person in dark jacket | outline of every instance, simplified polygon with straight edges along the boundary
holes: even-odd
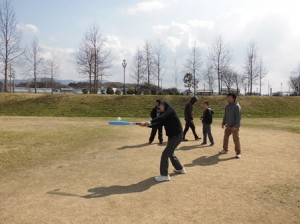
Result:
[[[189,129],[190,127],[192,131],[194,136],[195,140],[198,140],[202,138],[199,138],[196,132],[194,123],[193,118],[193,107],[194,105],[198,100],[196,96],[193,96],[190,100],[186,105],[184,111],[184,115],[186,123],[185,124],[185,128],[183,134],[183,141],[188,141],[185,136]]]
[[[211,123],[212,125],[214,111],[210,108],[209,107],[209,102],[204,102],[203,107],[204,105],[204,109],[202,117],[201,116],[203,127],[203,142],[200,144],[203,145],[207,144],[207,135],[208,137],[210,142],[210,146],[213,146],[214,144],[214,140],[211,131]]]
[[[183,131],[181,122],[175,110],[169,103],[165,101],[161,101],[159,104],[160,110],[162,114],[159,116],[153,119],[149,122],[141,122],[139,126],[146,126],[151,128],[155,128],[159,126],[165,126],[166,135],[168,136],[168,140],[167,145],[163,152],[162,151],[160,166],[160,176],[155,177],[156,182],[170,181],[170,177],[168,173],[169,159],[175,169],[174,173],[185,174],[186,172],[179,160],[174,153],[177,146],[181,143],[183,135],[182,131]]]
[[[161,144],[163,143],[162,130],[162,126],[157,126],[159,127],[152,128],[151,133],[149,140],[149,144],[151,144],[153,141],[158,130],[158,135],[159,143]],[[156,105],[151,111],[150,115],[151,119],[153,119],[159,116],[160,115],[160,111],[159,106],[160,101],[158,98],[156,101]]]

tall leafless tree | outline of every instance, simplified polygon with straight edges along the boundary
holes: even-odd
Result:
[[[253,86],[259,77],[259,75],[257,67],[259,58],[258,59],[257,47],[255,43],[253,42],[251,42],[248,47],[247,49],[247,53],[246,55],[244,68],[245,70],[245,74],[247,75],[248,79],[248,90],[250,95],[252,95],[253,91]]]
[[[226,87],[228,91],[230,91],[235,82],[235,78],[236,74],[235,73],[231,68],[228,67],[224,69],[223,68],[222,75],[223,82]]]
[[[146,40],[145,43],[143,52],[144,64],[145,67],[144,68],[146,76],[146,80],[149,88],[151,80],[155,73],[155,60],[151,43],[150,42]]]
[[[49,77],[50,75],[51,87],[51,92],[53,95],[54,84],[54,80],[55,78],[58,74],[59,67],[53,56],[52,55],[50,59],[45,60],[44,67],[45,75],[46,73]]]
[[[262,79],[266,76],[267,72],[266,66],[265,65],[262,59],[262,56],[259,56],[257,66],[257,71],[259,78],[259,95],[261,96],[262,83]]]
[[[213,67],[217,75],[218,87],[218,92],[219,96],[221,94],[222,86],[222,73],[224,69],[229,66],[230,60],[231,59],[230,52],[230,48],[224,41],[221,35],[220,35],[213,44],[211,48],[209,50],[209,59],[213,65]]]
[[[133,61],[131,68],[132,72],[131,78],[136,82],[138,90],[140,87],[141,82],[145,79],[144,75],[145,73],[144,66],[144,62],[143,53],[138,47],[134,56]]]
[[[35,93],[37,93],[37,82],[38,74],[42,71],[43,67],[44,57],[43,59],[42,51],[41,47],[40,47],[38,39],[35,37],[32,41],[29,47],[29,48],[26,49],[25,54],[26,70],[27,72],[32,74],[33,81],[34,83]]]
[[[295,69],[290,73],[289,84],[291,88],[295,90],[296,93],[297,91],[297,95],[300,96],[300,62]]]
[[[174,79],[175,87],[177,90],[178,86],[178,68],[176,58],[174,61]]]
[[[78,71],[83,74],[88,74],[90,81],[90,86],[92,86],[92,80],[93,82],[93,88],[90,87],[90,92],[97,94],[99,87],[99,80],[100,82],[100,89],[102,86],[103,78],[107,69],[111,67],[112,59],[111,50],[107,48],[105,35],[101,31],[99,26],[94,22],[89,28],[85,35],[85,36],[80,45],[76,57],[77,61]]]
[[[196,91],[198,87],[200,72],[201,65],[200,50],[197,46],[195,42],[188,57],[186,61],[186,65],[185,66],[187,73],[191,73],[193,76],[193,91],[194,95],[196,95]]]
[[[161,41],[158,41],[154,49],[154,59],[156,74],[155,76],[157,77],[157,93],[159,93],[160,89],[160,82],[162,78],[162,72],[164,68],[165,60],[165,58],[163,54],[163,43],[162,45]]]
[[[21,31],[17,29],[17,23],[14,9],[9,0],[0,0],[0,67],[3,67],[4,81],[4,92],[7,92],[7,84],[9,72],[8,70],[9,64],[11,65],[15,63],[17,59],[21,56],[24,51],[21,47],[21,43],[22,35]]]
[[[211,63],[207,63],[206,69],[204,73],[204,78],[205,78],[207,82],[209,87],[209,91],[213,92],[215,81],[216,79],[213,71],[214,69],[212,64]]]

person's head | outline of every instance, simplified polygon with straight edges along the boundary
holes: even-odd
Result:
[[[162,100],[158,99],[156,101],[156,105],[159,106],[159,105],[161,101]]]
[[[232,93],[228,93],[227,96],[227,102],[230,104],[235,103],[237,97],[236,94]]]
[[[168,104],[166,101],[161,100],[159,103],[159,105],[158,105],[161,112],[165,112],[169,105]]]
[[[192,104],[195,104],[198,100],[199,99],[195,96],[193,96],[190,100],[191,105]]]
[[[203,105],[205,109],[208,109],[209,107],[209,102],[204,102]]]

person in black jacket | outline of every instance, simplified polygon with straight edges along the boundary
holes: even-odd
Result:
[[[151,144],[153,141],[158,130],[158,135],[159,143],[161,144],[163,143],[162,130],[162,126],[157,126],[159,127],[152,128],[151,133],[149,140],[149,144]],[[156,101],[156,105],[151,111],[150,115],[151,119],[153,119],[159,116],[160,115],[160,111],[159,106],[160,101],[158,98]]]
[[[193,96],[190,100],[186,105],[184,110],[184,114],[186,123],[185,124],[185,128],[183,134],[183,141],[188,141],[185,137],[188,131],[190,127],[192,131],[194,136],[195,140],[198,140],[202,138],[199,138],[196,132],[194,123],[193,118],[193,107],[194,105],[198,100],[196,96]]]
[[[182,131],[183,131],[181,122],[175,110],[169,103],[165,101],[161,101],[159,104],[160,110],[162,114],[159,116],[153,119],[149,122],[141,122],[139,126],[154,128],[160,126],[164,126],[165,128],[166,134],[168,138],[167,146],[162,153],[160,165],[160,176],[155,177],[156,182],[169,181],[170,177],[168,173],[168,169],[169,163],[168,158],[170,160],[175,169],[174,173],[185,174],[186,172],[179,160],[175,155],[174,152],[177,146],[181,143],[183,135]]]
[[[211,123],[212,125],[214,111],[210,108],[209,107],[209,102],[204,102],[203,106],[204,106],[203,116],[201,117],[203,126],[203,142],[200,144],[203,145],[207,144],[207,135],[208,137],[210,142],[210,146],[213,146],[214,144],[214,140],[211,131]]]

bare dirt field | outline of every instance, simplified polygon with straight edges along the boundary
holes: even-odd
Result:
[[[272,124],[242,126],[240,133],[242,148],[242,159],[235,159],[232,139],[230,143],[230,152],[226,155],[217,155],[222,145],[223,130],[218,119],[213,125],[213,133],[216,144],[212,147],[200,146],[201,141],[193,141],[190,130],[187,137],[190,141],[182,143],[175,152],[187,171],[186,175],[175,175],[170,165],[171,182],[156,183],[153,178],[159,174],[160,155],[165,145],[158,145],[158,139],[151,145],[147,144],[151,129],[132,126],[109,126],[106,119],[88,118],[48,118],[26,117],[0,117],[0,170],[0,223],[4,224],[95,223],[235,223],[300,223],[300,148],[299,133],[279,128],[272,128]],[[295,119],[292,126],[298,127],[300,119]],[[197,131],[201,134],[201,124],[198,120]],[[243,120],[250,125],[258,120]],[[280,126],[279,121],[270,122],[276,127]],[[281,126],[287,126],[283,120]]]

